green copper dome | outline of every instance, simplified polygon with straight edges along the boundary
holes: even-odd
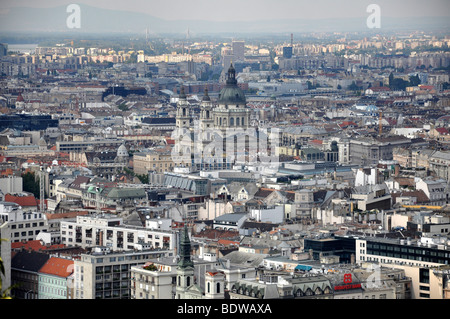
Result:
[[[238,87],[237,82],[235,75],[235,69],[231,63],[229,70],[228,68],[228,73],[227,77],[226,86],[220,91],[218,101],[219,104],[245,104],[246,100],[244,92]]]

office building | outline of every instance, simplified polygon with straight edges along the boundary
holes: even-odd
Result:
[[[82,254],[79,260],[75,260],[74,267],[74,299],[129,299],[131,294],[131,268],[135,266],[146,264],[150,259],[173,256],[173,250],[143,250],[115,252],[104,246],[98,246],[93,249],[91,253],[87,254]]]
[[[164,231],[148,229],[144,227],[130,226],[122,224],[122,219],[109,214],[102,214],[90,216],[77,216],[76,220],[66,221],[61,221],[61,241],[68,246],[79,246],[84,248],[98,246],[105,246],[115,251],[142,249],[160,249],[169,250],[174,249],[176,240],[176,233],[173,231]]]
[[[245,50],[245,42],[243,41],[233,41],[232,43],[232,47],[233,63],[240,62],[244,62],[245,58],[244,56]]]

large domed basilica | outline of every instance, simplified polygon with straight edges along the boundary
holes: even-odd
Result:
[[[176,153],[185,155],[184,162],[186,166],[190,166],[195,170],[220,169],[227,169],[232,167],[236,156],[232,159],[219,157],[207,147],[213,143],[216,150],[219,142],[223,144],[223,151],[226,147],[225,137],[230,134],[240,134],[249,128],[251,110],[246,103],[246,98],[244,93],[237,83],[235,70],[232,63],[228,70],[226,83],[220,92],[217,101],[214,103],[209,96],[207,89],[200,104],[200,114],[198,118],[198,122],[193,121],[186,95],[182,86],[177,105],[176,124],[179,135]],[[189,153],[192,160],[185,158]],[[241,146],[240,152],[246,150]]]

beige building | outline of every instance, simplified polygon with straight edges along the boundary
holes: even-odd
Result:
[[[137,153],[133,154],[133,169],[135,174],[147,174],[151,171],[161,173],[173,170],[174,164],[172,159],[171,146],[166,146],[164,147],[160,147]]]
[[[149,262],[144,265],[131,267],[131,299],[174,299],[176,282],[176,262],[169,263],[161,262]]]
[[[431,157],[435,151],[430,149],[413,149],[411,153],[411,163],[412,167],[417,168],[421,168],[430,169],[430,164],[429,162]]]
[[[411,278],[411,299],[450,299],[450,265],[430,267],[426,267],[403,265],[395,265],[395,268],[403,269],[407,277]]]

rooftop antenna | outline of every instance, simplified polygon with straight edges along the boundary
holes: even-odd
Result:
[[[293,33],[291,33],[291,47],[293,47]]]

